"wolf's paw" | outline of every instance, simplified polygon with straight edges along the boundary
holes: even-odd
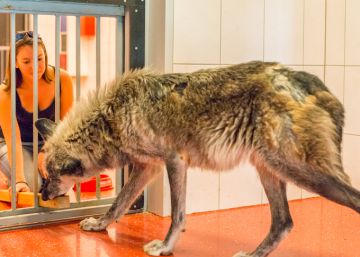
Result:
[[[154,240],[149,243],[145,245],[144,246],[143,248],[146,253],[153,256],[167,255],[171,255],[172,251],[171,249],[167,249],[169,248],[165,245],[164,245],[163,241],[159,240]]]
[[[82,230],[89,231],[101,231],[106,229],[106,224],[99,218],[100,219],[96,219],[92,217],[84,219],[80,223],[80,227]]]
[[[233,257],[252,257],[254,256],[248,253],[242,252],[238,252],[240,253],[236,253]]]

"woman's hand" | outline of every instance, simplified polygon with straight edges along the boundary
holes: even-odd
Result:
[[[16,192],[30,192],[30,189],[27,183],[25,182],[17,182],[16,185]]]
[[[44,152],[40,151],[38,155],[38,166],[39,172],[42,177],[42,178],[47,179],[48,177],[48,173],[44,166]]]
[[[30,189],[28,185],[25,181],[18,181],[20,182],[16,182],[15,189],[16,193],[21,192],[30,192]],[[11,196],[12,189],[10,186],[9,189],[8,189]]]

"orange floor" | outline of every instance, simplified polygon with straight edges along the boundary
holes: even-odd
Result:
[[[163,238],[170,222],[169,218],[163,218],[147,213],[124,216],[120,222],[110,226],[106,232],[97,233],[81,231],[78,226],[78,222],[54,225],[48,225],[36,228],[2,232],[0,234],[0,257],[24,256],[39,257],[45,256],[60,257],[99,257],[116,256],[137,257],[146,256],[142,251],[142,244],[156,238]],[[353,211],[320,198],[314,198],[306,200],[290,202],[290,206],[295,225],[291,233],[273,253],[270,257],[360,257],[360,215]],[[269,224],[269,216],[268,205],[189,215],[187,219],[187,231],[183,233],[174,253],[175,257],[229,257],[240,250],[248,251],[254,248],[266,234]]]

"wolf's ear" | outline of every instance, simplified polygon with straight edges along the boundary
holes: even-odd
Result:
[[[83,176],[83,171],[81,163],[81,161],[76,159],[71,158],[64,160],[64,164],[63,162],[60,172],[60,175],[64,175],[79,176]]]
[[[39,118],[35,123],[35,125],[41,135],[42,136],[44,140],[46,140],[52,135],[54,130],[56,126],[56,123],[49,119],[43,118]]]

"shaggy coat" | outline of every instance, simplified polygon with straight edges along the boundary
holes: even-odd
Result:
[[[244,158],[249,158],[256,168],[270,203],[272,223],[269,233],[261,244],[251,253],[239,253],[235,256],[265,257],[278,245],[282,238],[293,226],[286,198],[286,183],[290,182],[360,212],[360,192],[351,187],[348,176],[344,173],[341,161],[341,147],[344,112],[343,106],[316,76],[304,72],[294,71],[276,63],[251,62],[217,69],[203,70],[192,73],[159,75],[145,70],[139,70],[128,73],[77,104],[65,119],[56,127],[47,120],[39,120],[36,125],[47,140],[44,147],[46,168],[50,177],[43,187],[42,194],[43,199],[51,199],[66,192],[74,183],[85,179],[104,169],[119,167],[130,163],[135,167],[129,180],[108,212],[98,219],[91,218],[81,221],[81,229],[97,231],[105,229],[108,225],[123,214],[153,177],[161,171],[161,167],[165,165],[169,177],[172,207],[172,224],[164,241],[156,240],[146,245],[143,249],[150,255],[170,255],[185,223],[186,170],[191,166],[214,171],[228,170],[239,164]]]

